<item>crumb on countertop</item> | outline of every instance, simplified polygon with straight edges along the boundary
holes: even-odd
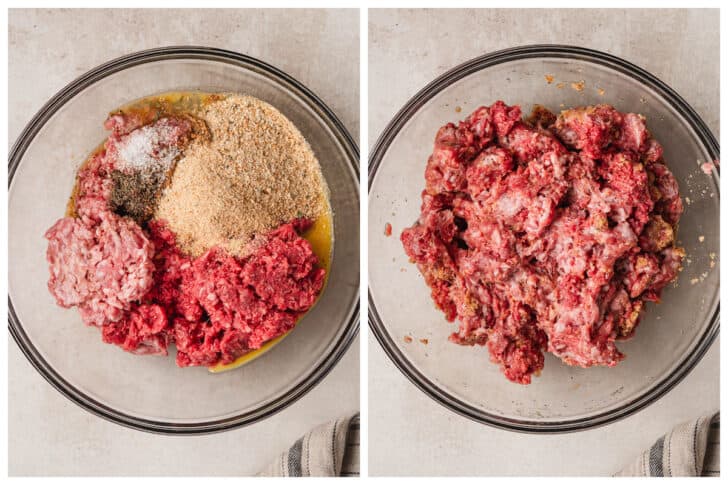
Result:
[[[548,84],[552,84],[554,80],[554,76],[549,74],[544,75],[544,77]]]
[[[404,340],[405,343],[411,343],[413,340],[411,336],[407,335],[405,335],[403,340]]]
[[[391,236],[392,232],[392,226],[388,221],[385,225],[384,230],[384,235],[388,237]]]
[[[572,82],[571,84],[571,88],[575,90],[580,92],[584,90],[585,82],[584,80],[577,82]]]
[[[701,169],[705,174],[709,175],[711,174],[714,167],[714,163],[712,162],[705,162],[700,165]]]

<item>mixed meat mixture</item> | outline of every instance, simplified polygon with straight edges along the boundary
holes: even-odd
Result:
[[[410,260],[416,264],[432,291],[433,300],[449,321],[459,320],[459,328],[449,339],[460,345],[487,345],[491,357],[509,380],[526,385],[544,366],[544,352],[551,352],[567,364],[584,367],[616,365],[624,357],[615,342],[633,336],[646,302],[658,302],[662,288],[676,279],[686,252],[675,243],[675,231],[683,209],[676,180],[663,161],[661,145],[651,136],[641,115],[619,112],[608,104],[566,110],[557,116],[538,106],[528,119],[522,119],[520,107],[497,102],[489,107],[480,107],[457,125],[450,123],[439,129],[425,172],[420,219],[400,236]]]
[[[218,246],[209,247],[202,254],[194,255],[181,248],[165,220],[155,217],[156,207],[174,172],[175,165],[190,143],[209,143],[204,123],[187,116],[166,116],[150,122],[133,114],[109,117],[106,127],[112,131],[102,150],[93,155],[80,171],[70,214],[56,222],[44,235],[48,240],[47,258],[50,269],[49,289],[61,307],[77,307],[85,323],[99,328],[105,342],[115,344],[132,353],[167,355],[170,345],[176,345],[178,366],[210,366],[230,363],[242,355],[289,331],[303,314],[312,307],[324,284],[325,272],[311,246],[301,235],[313,222],[306,215],[287,220],[266,232],[255,235],[255,241],[243,257]]]

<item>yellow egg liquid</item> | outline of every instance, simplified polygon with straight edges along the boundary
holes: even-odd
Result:
[[[140,117],[144,124],[151,123],[164,116],[190,114],[194,116],[210,103],[224,98],[225,94],[215,93],[193,92],[170,92],[143,98],[132,102],[110,113],[110,115],[123,114],[131,114]],[[325,269],[326,273],[324,283],[319,298],[325,289],[330,269],[333,243],[333,217],[331,208],[326,195],[321,195],[322,213],[302,236],[311,244],[312,250],[319,260],[319,267]],[[235,369],[261,356],[285,338],[291,331],[265,342],[260,348],[250,351],[228,364],[220,364],[207,368],[210,372],[217,373]],[[65,214],[70,217],[76,217],[75,200],[78,193],[78,179],[69,199]],[[103,148],[103,143],[89,155],[79,171]]]

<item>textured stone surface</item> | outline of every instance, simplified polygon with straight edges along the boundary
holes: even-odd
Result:
[[[719,20],[717,11],[572,10],[543,10],[481,10],[477,11],[369,10],[369,142],[371,147],[390,119],[412,95],[437,76],[463,62],[490,51],[532,43],[564,43],[604,50],[644,67],[674,88],[697,110],[715,134],[719,136]],[[547,436],[538,436],[502,431],[467,420],[440,406],[412,385],[385,355],[374,338],[369,338],[369,474],[379,475],[612,475],[673,425],[719,408],[719,346],[717,341],[700,363],[682,383],[652,406],[620,422],[586,432]]]
[[[222,14],[205,10],[135,11],[12,10],[9,15],[9,142],[13,142],[25,125],[46,100],[73,79],[107,60],[141,49],[178,44],[206,45],[238,51],[257,57],[289,73],[317,93],[336,113],[357,140],[359,131],[359,22],[357,10],[229,11]],[[359,409],[359,339],[355,340],[348,352],[324,381],[295,404],[261,423],[226,433],[196,437],[165,437],[131,430],[105,421],[81,409],[58,393],[32,368],[13,341],[9,342],[8,394],[9,408],[8,462],[10,475],[253,475],[315,425]]]

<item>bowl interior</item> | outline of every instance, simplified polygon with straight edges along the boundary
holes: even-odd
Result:
[[[184,426],[252,415],[269,405],[296,397],[302,383],[321,368],[332,364],[329,358],[348,344],[357,322],[353,322],[358,299],[358,185],[354,169],[355,153],[325,114],[291,86],[253,66],[216,60],[190,58],[158,60],[129,67],[94,82],[67,101],[42,127],[30,143],[14,175],[9,190],[9,295],[23,331],[39,356],[73,388],[115,412],[151,421]],[[63,214],[79,164],[106,137],[102,124],[110,110],[138,98],[167,91],[187,91],[234,92],[253,95],[275,106],[299,128],[318,158],[329,187],[334,219],[334,251],[328,284],[318,304],[280,344],[261,357],[234,371],[214,375],[201,368],[178,369],[172,357],[138,357],[102,342],[98,329],[85,327],[76,311],[57,307],[47,289],[48,271],[45,259],[45,230]]]
[[[649,392],[692,354],[709,325],[719,302],[719,199],[717,174],[705,175],[699,165],[712,159],[686,120],[653,89],[612,68],[586,60],[544,57],[507,61],[470,74],[446,86],[419,107],[394,136],[370,183],[369,221],[370,297],[381,320],[381,332],[421,382],[428,380],[438,393],[469,408],[472,414],[513,422],[547,426],[557,423],[582,421],[599,414],[615,412]],[[664,291],[662,304],[649,304],[634,338],[618,345],[628,357],[615,368],[581,369],[564,365],[548,353],[543,374],[526,387],[506,381],[484,347],[461,347],[446,341],[457,325],[447,323],[430,298],[429,291],[415,266],[410,264],[399,240],[400,232],[419,217],[420,193],[424,187],[424,169],[438,128],[448,122],[462,120],[479,105],[489,105],[500,98],[508,104],[520,104],[526,115],[536,103],[557,112],[564,108],[608,102],[620,110],[644,114],[652,134],[664,145],[665,160],[679,182],[682,197],[687,198],[677,237],[687,252],[687,261],[677,283]],[[392,237],[384,237],[383,230],[388,221],[393,227]],[[412,343],[405,343],[406,334],[412,337]],[[544,76],[554,76],[550,85]]]

